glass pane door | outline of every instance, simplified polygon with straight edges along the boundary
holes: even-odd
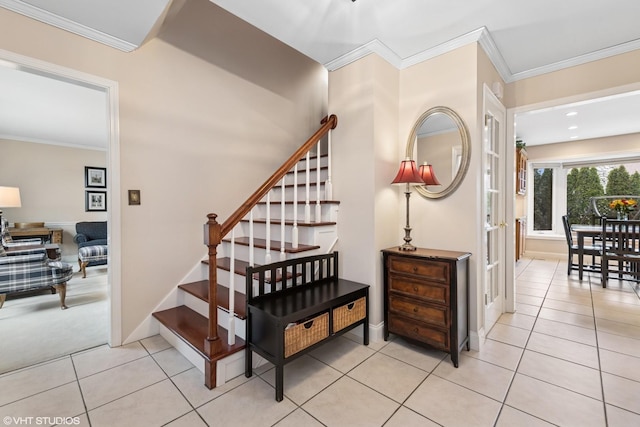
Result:
[[[485,251],[484,258],[485,271],[484,276],[485,330],[487,334],[504,310],[504,243],[505,235],[504,180],[501,175],[503,171],[503,151],[504,131],[503,122],[504,113],[500,114],[500,109],[486,108],[483,141],[483,163],[484,177],[483,188],[485,219],[484,228]]]

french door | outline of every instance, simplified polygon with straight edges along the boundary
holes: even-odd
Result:
[[[484,280],[484,330],[488,332],[504,311],[505,285],[505,241],[506,235],[505,186],[504,165],[506,114],[504,107],[485,86],[484,105],[483,159],[484,178],[483,182],[484,240],[483,244]]]

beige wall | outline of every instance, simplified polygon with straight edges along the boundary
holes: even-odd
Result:
[[[370,55],[362,59],[331,73],[329,77],[329,99],[330,111],[339,116],[339,123],[332,135],[334,159],[334,198],[340,201],[338,245],[341,255],[341,277],[370,284],[370,324],[380,326],[382,319],[382,300],[381,259],[380,250],[397,243],[398,193],[389,184],[397,170],[398,86],[398,71],[376,55]],[[376,330],[371,338],[376,338]],[[377,338],[381,337],[379,328]]]
[[[20,188],[22,208],[4,208],[4,214],[10,222],[44,222],[49,226],[63,229],[62,254],[65,260],[75,263],[77,259],[77,245],[72,241],[75,234],[75,223],[79,221],[106,221],[106,212],[85,212],[85,193],[84,166],[106,167],[106,152],[100,151],[0,139],[0,184]]]
[[[417,191],[412,192],[410,211],[413,243],[419,247],[468,252],[472,254],[469,263],[469,288],[470,327],[471,331],[478,331],[481,324],[480,312],[476,309],[478,301],[477,295],[481,285],[478,274],[480,249],[478,213],[480,206],[480,184],[481,139],[477,127],[478,118],[477,89],[477,48],[474,43],[401,71],[400,90],[400,102],[399,139],[397,151],[398,165],[400,159],[404,157],[407,142],[412,129],[420,115],[432,107],[441,106],[449,107],[458,113],[466,125],[470,134],[471,152],[470,166],[467,175],[455,192],[443,199],[428,199],[421,197]],[[399,202],[398,207],[401,214],[397,224],[398,242],[402,242],[404,222],[405,205]]]
[[[161,37],[152,40],[133,53],[124,53],[0,8],[0,48],[118,82],[119,94],[122,248],[122,336],[125,340],[206,253],[201,230],[207,213],[216,211],[223,220],[263,182],[319,125],[319,121],[327,112],[327,72],[322,66],[225,12],[207,0],[189,1],[162,30]],[[258,58],[262,79],[250,74],[234,74],[229,62],[234,57]],[[127,206],[126,189],[141,189],[141,206]],[[205,29],[200,22],[210,23]],[[175,34],[189,35],[181,39]]]
[[[335,158],[335,193],[340,202],[339,240],[344,266],[342,271],[345,277],[371,284],[372,307],[370,311],[371,323],[378,326],[382,319],[382,266],[380,250],[403,243],[405,220],[405,187],[390,185],[405,154],[406,143],[416,120],[427,110],[438,105],[450,107],[459,113],[470,129],[476,129],[476,47],[471,45],[401,71],[395,69],[373,54],[329,74],[330,110],[339,115],[343,123],[333,134]],[[417,246],[462,251],[477,252],[476,223],[468,220],[469,213],[477,209],[477,179],[471,178],[480,171],[473,161],[468,177],[463,181],[459,190],[447,198],[439,200],[424,199],[416,191],[412,192],[410,209],[413,243]],[[475,290],[476,274],[471,267],[471,283]],[[480,139],[472,135],[472,146],[479,144]],[[471,155],[479,156],[478,149],[474,147]]]

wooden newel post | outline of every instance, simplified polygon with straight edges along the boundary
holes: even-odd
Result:
[[[221,351],[221,343],[217,331],[217,247],[221,242],[222,238],[221,231],[221,225],[216,221],[217,215],[212,213],[207,215],[208,221],[204,226],[204,244],[208,246],[209,268],[209,290],[208,335],[205,340],[204,347],[205,353],[209,356],[213,355]]]

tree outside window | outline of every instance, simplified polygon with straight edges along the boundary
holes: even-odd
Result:
[[[571,223],[586,224],[591,224],[595,222],[590,201],[591,197],[610,196],[640,195],[640,174],[637,170],[631,175],[623,164],[617,167],[609,166],[573,168],[567,176],[566,192],[567,202],[567,213]],[[603,205],[597,208],[602,212],[608,212],[608,200],[602,200]]]
[[[553,229],[553,168],[535,168],[533,173],[534,179],[533,187],[534,191],[533,212],[534,220],[533,229],[537,231],[547,231]]]

